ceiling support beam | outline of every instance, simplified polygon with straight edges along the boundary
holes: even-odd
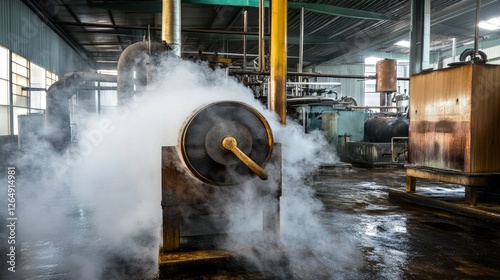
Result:
[[[116,25],[114,18],[110,10],[107,10],[107,13],[110,20],[113,25]],[[119,43],[120,49],[123,51],[124,50],[123,45],[123,43],[120,36],[117,36],[117,39]]]
[[[132,32],[127,32],[124,30],[140,30],[146,32],[148,28],[139,26],[112,25],[106,24],[86,23],[64,22],[55,22],[60,25],[82,26],[86,27],[107,28],[114,30],[94,30],[82,32],[82,33],[103,34],[109,35],[113,34],[121,36],[133,36],[140,37],[144,36],[144,33]],[[180,30],[184,33],[195,33],[209,39],[218,40],[242,40],[244,32],[210,29],[202,29],[184,28]],[[332,44],[342,42],[343,38],[340,37],[336,38],[306,37],[304,40],[304,44]],[[291,36],[287,38],[289,44],[299,44],[300,40],[299,36]],[[258,32],[247,32],[246,35],[248,40],[258,40]],[[161,28],[157,27],[151,27],[150,30],[157,33],[161,31]],[[269,41],[269,33],[264,36]],[[94,44],[99,46],[99,43]]]
[[[331,15],[352,18],[371,20],[387,20],[396,21],[400,19],[395,16],[378,13],[361,10],[341,7],[323,4],[308,3],[292,2],[288,2],[288,7],[291,9],[301,9],[303,6],[305,10],[318,13]]]
[[[310,11],[318,13],[344,17],[373,20],[391,20],[396,21],[400,19],[395,16],[372,12],[324,4],[308,3],[296,2],[288,1],[288,8],[293,9],[300,9],[303,7],[306,11]],[[95,7],[99,7],[109,9],[126,11],[152,13],[161,13],[161,2],[145,2],[121,1],[119,2],[99,4],[95,3],[90,6]],[[251,7],[258,8],[259,4],[259,0],[182,0],[182,3],[191,4],[209,5],[228,6]],[[265,7],[269,7],[269,1],[265,1]]]

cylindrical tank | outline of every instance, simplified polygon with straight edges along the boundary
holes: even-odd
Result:
[[[366,121],[364,126],[365,134],[364,142],[375,142],[380,143],[387,142],[391,142],[392,137],[408,137],[409,120],[406,118],[382,117],[376,117]]]
[[[393,59],[385,59],[377,62],[376,65],[376,92],[397,92],[397,60]]]

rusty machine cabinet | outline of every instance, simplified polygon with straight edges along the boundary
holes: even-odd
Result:
[[[465,201],[471,205],[476,205],[477,187],[487,187],[500,182],[500,161],[497,157],[500,153],[500,115],[497,110],[500,106],[500,66],[481,64],[465,64],[454,67],[416,74],[410,77],[410,90],[409,161],[407,168],[407,177],[406,188],[407,192],[415,191],[417,177],[456,184],[465,185]]]
[[[273,142],[271,131],[265,119],[256,111],[246,104],[228,101],[211,104],[200,110],[186,125],[179,146],[162,147],[162,192],[163,236],[159,259],[160,274],[170,273],[182,262],[186,267],[201,261],[214,260],[221,263],[239,253],[217,247],[218,243],[199,245],[193,250],[193,246],[184,244],[189,237],[214,236],[214,240],[225,234],[213,223],[223,221],[212,218],[219,216],[224,217],[228,215],[227,205],[233,194],[247,190],[256,194],[257,205],[261,207],[262,219],[262,231],[257,233],[261,246],[271,248],[270,246],[280,247],[280,201],[282,186],[282,172],[281,145]],[[238,142],[238,146],[245,154],[242,158],[232,148],[223,146],[228,137]],[[253,137],[253,145],[244,139]],[[257,166],[250,166],[246,160],[253,162]],[[251,120],[255,114],[256,119]],[[204,161],[199,161],[201,157]]]

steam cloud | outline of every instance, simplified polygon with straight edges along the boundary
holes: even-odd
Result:
[[[210,103],[223,100],[233,100],[246,103],[260,111],[271,125],[275,140],[283,144],[283,195],[281,201],[281,239],[289,250],[292,267],[320,262],[334,270],[353,266],[359,256],[354,247],[354,241],[345,236],[333,236],[317,215],[323,205],[314,196],[314,190],[306,184],[321,163],[337,161],[320,132],[304,134],[301,127],[290,120],[285,128],[281,125],[274,114],[264,109],[249,90],[221,70],[213,70],[204,65],[170,57],[162,63],[158,83],[149,87],[147,92],[114,113],[99,118],[88,116],[85,124],[80,124],[79,145],[64,155],[51,153],[47,143],[41,142],[32,145],[29,151],[15,162],[19,171],[19,237],[22,241],[18,276],[24,279],[127,279],[135,273],[141,272],[142,277],[153,277],[156,272],[161,220],[161,146],[177,146],[179,134],[185,122],[195,110]],[[247,212],[238,208],[230,222],[233,231],[246,230],[236,222]],[[250,209],[255,194],[245,190],[238,199]],[[246,221],[246,226],[260,224],[262,217],[256,216],[254,221]]]

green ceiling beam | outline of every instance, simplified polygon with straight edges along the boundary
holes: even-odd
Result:
[[[301,9],[303,6],[305,10],[323,14],[333,15],[337,16],[353,18],[373,20],[392,20],[396,21],[400,19],[394,16],[372,12],[361,10],[341,7],[323,4],[308,3],[294,2],[288,1],[288,8],[293,9]],[[101,4],[89,4],[89,6],[132,12],[157,13],[161,13],[162,9],[161,2],[143,2],[122,1],[118,2]],[[192,4],[209,5],[231,6],[250,7],[258,7],[260,1],[256,0],[182,0],[182,3]],[[269,8],[269,1],[265,0],[265,6]]]

